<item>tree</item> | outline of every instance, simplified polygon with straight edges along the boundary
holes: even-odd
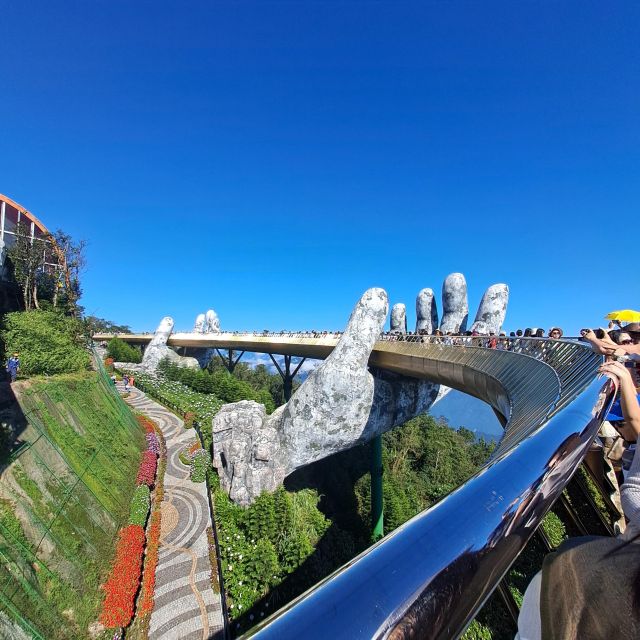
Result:
[[[19,352],[21,364],[20,371],[26,375],[63,373],[89,369],[90,357],[85,348],[81,321],[56,311],[32,311],[8,313],[5,317],[5,329],[1,334],[7,353]]]
[[[38,274],[44,270],[45,252],[41,241],[37,241],[31,238],[27,225],[21,220],[16,227],[15,244],[9,248],[7,254],[12,263],[15,279],[22,289],[24,308],[28,311],[35,308],[39,308],[38,297]]]
[[[108,320],[94,316],[85,316],[83,320],[85,327],[85,332],[89,337],[95,333],[131,333],[131,328],[127,325],[120,325]]]
[[[142,354],[138,349],[128,344],[122,340],[114,336],[108,343],[107,348],[107,355],[117,362],[140,363],[142,359]]]
[[[67,313],[75,317],[79,316],[80,307],[76,304],[81,294],[79,275],[85,263],[84,256],[85,241],[74,242],[71,236],[60,230],[53,234],[47,233],[41,237],[32,237],[30,227],[21,220],[16,227],[15,244],[6,252],[12,264],[16,281],[22,290],[25,310],[39,309],[41,300],[49,300],[54,308],[61,307]]]

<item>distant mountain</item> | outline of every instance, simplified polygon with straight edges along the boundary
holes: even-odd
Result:
[[[445,397],[433,406],[429,412],[434,417],[444,417],[452,428],[458,429],[461,425],[474,432],[479,437],[496,440],[502,436],[503,429],[493,410],[489,405],[474,397],[452,389]]]

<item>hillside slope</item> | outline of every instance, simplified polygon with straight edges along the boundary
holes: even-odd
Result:
[[[135,419],[99,373],[87,372],[26,381],[13,386],[18,404],[13,404],[14,420],[20,430],[17,443],[0,471],[0,608],[37,638],[89,638],[89,627],[97,619],[101,596],[99,586],[109,568],[117,529],[127,517],[144,439]]]

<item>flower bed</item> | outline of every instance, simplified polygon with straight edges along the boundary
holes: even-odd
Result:
[[[148,450],[153,452],[156,456],[160,456],[160,446],[157,435],[154,433],[147,433],[146,438],[148,446]]]
[[[200,483],[206,481],[206,471],[210,464],[210,456],[205,450],[200,448],[192,455],[190,474],[190,479],[195,483]]]
[[[153,452],[148,450],[143,453],[143,457],[139,467],[136,479],[136,484],[145,484],[151,488],[154,484],[157,465],[157,461],[156,454]]]
[[[145,483],[136,488],[131,505],[129,523],[132,524],[136,524],[144,527],[145,526],[150,506],[150,492],[149,488]]]
[[[164,494],[163,483],[166,466],[166,447],[162,433],[158,429],[157,436],[160,447],[160,453],[151,516],[147,534],[147,547],[137,613],[138,616],[147,620],[142,624],[148,624],[149,620],[145,617],[151,613],[154,605],[154,595],[156,571],[158,561],[161,527],[161,505]]]
[[[105,592],[105,597],[100,622],[109,628],[126,627],[133,617],[134,599],[140,583],[140,577],[145,539],[145,533],[143,527],[139,525],[129,525],[120,530],[116,550],[115,562],[109,577],[102,587]]]
[[[223,403],[220,399],[213,395],[200,393],[193,390],[181,383],[167,380],[161,376],[144,373],[136,373],[136,386],[155,398],[163,404],[177,411],[181,416],[186,417],[185,422],[192,419],[187,414],[193,414],[200,425],[210,425],[213,418]]]
[[[156,434],[156,427],[154,422],[145,416],[140,414],[136,416],[138,422],[147,434],[152,433]]]

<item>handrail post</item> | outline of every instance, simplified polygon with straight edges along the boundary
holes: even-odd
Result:
[[[371,509],[372,537],[373,543],[383,537],[384,533],[383,520],[383,471],[382,448],[382,436],[378,434],[372,441],[371,474]]]

